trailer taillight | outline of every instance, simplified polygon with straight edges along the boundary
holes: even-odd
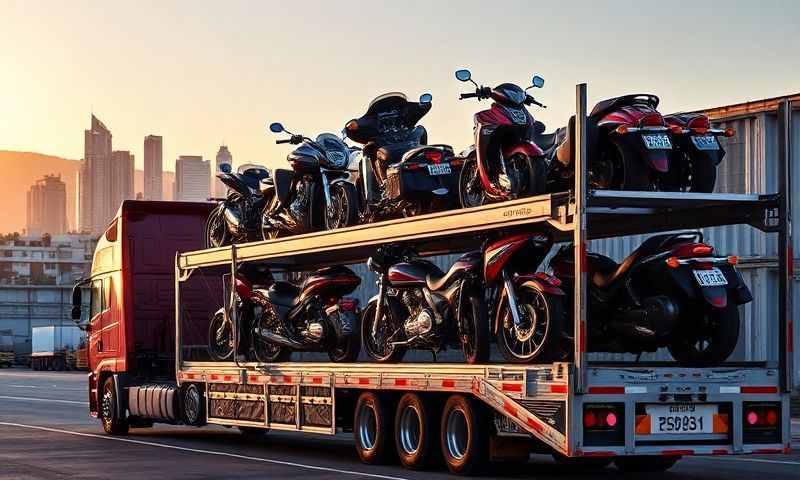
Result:
[[[766,402],[745,402],[743,406],[743,431],[744,443],[780,443],[780,406],[778,403]]]
[[[584,437],[584,443],[587,445],[619,445],[624,444],[624,424],[623,420],[624,410],[624,404],[613,403],[611,404],[585,404],[583,417]]]

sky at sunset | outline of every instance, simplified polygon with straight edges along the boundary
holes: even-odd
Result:
[[[178,154],[199,155],[212,159],[221,141],[229,145],[236,163],[257,162],[273,167],[283,164],[289,146],[277,145],[265,125],[279,120],[290,130],[312,135],[324,130],[339,132],[346,120],[359,115],[373,97],[388,91],[402,91],[414,98],[426,91],[433,93],[435,107],[423,121],[433,142],[451,143],[459,150],[471,142],[472,114],[487,103],[456,100],[467,88],[452,77],[455,69],[469,66],[476,81],[491,85],[503,82],[527,83],[534,72],[547,79],[544,88],[533,93],[548,109],[533,108],[533,114],[552,129],[562,124],[574,109],[574,84],[588,81],[590,103],[626,92],[653,92],[661,97],[664,112],[722,105],[800,91],[800,1],[705,1],[673,0],[668,2],[456,1],[251,1],[0,1],[0,150],[27,150],[78,159],[83,155],[83,130],[88,128],[92,110],[112,130],[115,150],[132,150],[141,169],[144,135],[163,135],[165,168],[171,170]]]

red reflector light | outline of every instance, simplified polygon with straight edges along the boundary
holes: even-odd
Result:
[[[615,427],[617,423],[617,417],[615,413],[613,412],[609,412],[606,416],[606,424],[610,427]]]
[[[701,244],[694,247],[693,246],[692,253],[695,255],[706,255],[710,254],[713,250],[713,247],[706,245]]]
[[[439,163],[441,161],[442,157],[442,153],[438,151],[432,150],[427,150],[424,155],[427,159],[435,163]]]
[[[733,137],[735,134],[735,132],[733,128],[729,127],[727,128],[726,128],[723,135],[726,137]]]
[[[693,118],[688,122],[687,127],[691,129],[701,129],[708,130],[710,127],[710,123],[708,117],[704,116],[705,115],[701,115]]]
[[[619,134],[623,135],[628,133],[628,127],[624,125],[620,125],[622,126],[617,127],[615,131]]]
[[[749,425],[754,426],[758,424],[759,419],[758,415],[755,411],[751,411],[746,414],[746,420],[748,424]]]
[[[661,114],[657,112],[652,112],[645,115],[640,119],[639,124],[641,126],[663,126],[664,124],[663,118]]]
[[[777,424],[778,420],[778,415],[776,411],[771,409],[767,411],[766,416],[766,423],[771,426],[773,426]]]
[[[595,414],[593,412],[589,411],[584,414],[584,425],[585,427],[590,428],[595,427],[597,424],[597,418]]]

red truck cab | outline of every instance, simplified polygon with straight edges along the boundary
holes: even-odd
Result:
[[[80,326],[86,330],[88,339],[89,389],[90,415],[112,418],[103,408],[123,409],[127,384],[140,384],[155,380],[174,379],[174,313],[175,257],[177,252],[203,248],[203,233],[205,222],[214,204],[205,203],[143,201],[123,201],[118,213],[98,240],[92,262],[90,276],[77,284],[73,291],[72,319],[81,320],[82,287],[90,289],[89,316]],[[104,404],[104,393],[109,388],[115,391]]]

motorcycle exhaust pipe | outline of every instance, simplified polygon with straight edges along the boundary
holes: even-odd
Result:
[[[263,339],[271,343],[296,350],[304,350],[309,348],[309,346],[296,341],[289,338],[264,329],[257,332]]]

